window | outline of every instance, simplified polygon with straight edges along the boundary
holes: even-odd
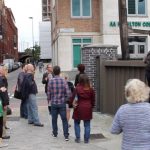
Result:
[[[148,50],[147,49],[147,37],[140,37],[136,36],[132,36],[128,38],[129,44],[129,48],[130,58],[143,58],[145,54],[146,54]]]
[[[71,5],[72,13],[72,17],[78,17],[76,18],[85,17],[91,17],[91,0],[71,0]]]
[[[90,38],[74,38],[72,39],[73,47],[73,67],[77,67],[77,65],[81,63],[81,48],[84,46],[92,43],[92,39]]]
[[[146,15],[146,0],[128,0],[128,14],[131,15]]]

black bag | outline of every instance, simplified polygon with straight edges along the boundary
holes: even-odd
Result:
[[[16,88],[14,94],[14,98],[18,99],[22,99],[22,95],[20,91],[18,91],[18,85],[17,83]]]
[[[18,99],[22,99],[22,97],[21,92],[16,89],[14,93],[14,98]]]
[[[12,111],[10,107],[7,106],[7,115],[12,115]]]

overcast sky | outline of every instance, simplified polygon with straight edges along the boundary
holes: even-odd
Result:
[[[19,51],[24,51],[22,50],[28,47],[32,47],[33,44],[32,39],[32,19],[29,19],[29,17],[33,17],[33,22],[34,36],[34,40],[35,42],[39,42],[39,23],[41,20],[41,0],[5,0],[5,5],[9,8],[11,8],[14,16],[15,17],[16,25],[18,29],[18,40],[19,38],[18,45]]]

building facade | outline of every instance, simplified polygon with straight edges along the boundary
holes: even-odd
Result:
[[[102,42],[105,44],[111,44],[118,45],[118,54],[121,54],[120,37],[119,29],[119,25],[118,20],[119,22],[118,11],[118,1],[115,1],[111,2],[111,6],[110,4],[109,6],[110,0],[105,0],[99,5],[102,7],[100,13],[102,17],[101,23],[102,33]],[[150,1],[148,0],[126,0],[126,2],[128,26],[133,28],[134,29],[149,30],[150,32]],[[129,46],[130,58],[133,59],[143,59],[143,58],[150,49],[150,37],[148,34],[130,33],[128,34],[129,38],[128,37]]]
[[[42,0],[42,21],[50,21],[51,12],[50,7],[51,9],[50,5],[50,1],[52,0]]]
[[[6,7],[3,0],[2,2],[1,0],[0,6],[1,4],[0,9],[0,61],[2,64],[3,60],[3,59],[10,58],[11,58],[17,61],[18,59],[18,32],[17,28],[15,24],[15,19],[11,10],[11,9]]]
[[[40,30],[39,35],[39,43],[41,50],[40,59],[44,61],[50,61],[52,59],[51,48],[51,22],[49,21],[42,21],[41,23],[40,21],[39,28],[39,32]]]
[[[51,9],[50,11],[51,7],[50,8],[51,1],[49,0],[42,0],[42,22],[39,23],[39,43],[41,50],[40,59],[44,61],[44,62],[48,62],[51,61],[52,57],[51,50]]]
[[[110,0],[51,0],[52,24],[52,61],[54,65],[60,65],[63,71],[70,71],[75,69],[77,65],[82,62],[81,58],[81,48],[85,45],[98,43],[108,45],[118,45],[118,54],[121,54],[119,24],[118,1]],[[150,0],[126,0],[128,21],[129,26],[135,29],[150,30],[150,6]],[[129,46],[130,58],[137,59],[142,59],[146,54],[149,49],[150,51],[150,38],[148,34],[129,33]]]
[[[88,44],[98,43],[101,41],[100,36],[100,13],[98,13],[100,8],[99,7],[99,0],[53,0],[51,5],[52,7],[52,40],[52,46],[53,64],[56,65],[60,65],[63,71],[68,71],[72,70],[77,67],[77,66],[81,61],[81,47]]]

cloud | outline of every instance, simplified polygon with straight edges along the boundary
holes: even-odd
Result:
[[[14,16],[15,17],[16,25],[18,29],[19,42],[23,42],[22,41],[30,43],[27,45],[32,46],[32,20],[28,18],[31,16],[33,17],[33,21],[34,37],[34,42],[39,41],[39,22],[41,21],[41,17],[42,13],[41,10],[42,6],[41,4],[41,0],[5,0],[5,5],[9,8],[11,8]]]

